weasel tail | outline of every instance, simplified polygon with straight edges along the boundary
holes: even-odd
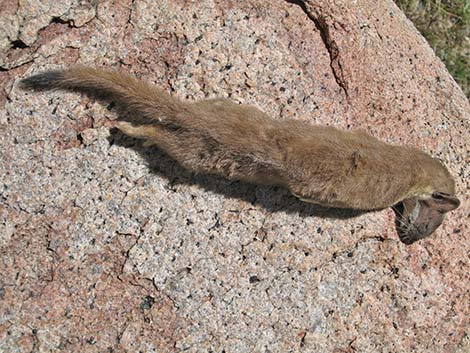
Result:
[[[150,85],[146,82],[137,80],[131,76],[121,73],[96,69],[87,67],[74,67],[67,70],[62,70],[50,71],[29,77],[21,81],[21,86],[26,89],[36,89],[41,90],[60,89],[79,92],[86,94],[92,97],[114,102],[119,110],[131,112],[137,112],[144,118],[151,120],[156,119],[160,116],[164,115],[168,115],[178,111],[181,107],[178,101],[162,90]]]
[[[74,91],[102,100],[113,102],[122,119],[115,125],[125,134],[146,140],[146,144],[158,146],[188,170],[199,173],[215,174],[230,179],[285,187],[302,200],[327,206],[363,210],[375,210],[393,206],[397,213],[399,234],[403,242],[409,244],[432,233],[442,222],[444,213],[458,207],[453,178],[441,163],[416,148],[386,144],[360,131],[344,131],[332,127],[313,125],[297,120],[280,120],[271,118],[255,107],[237,104],[227,99],[210,99],[193,102],[182,101],[150,84],[119,72],[85,67],[74,67],[63,70],[49,71],[31,76],[21,81],[20,86],[25,89],[47,90],[54,89]]]

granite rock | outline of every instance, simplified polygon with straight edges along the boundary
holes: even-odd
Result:
[[[251,1],[212,0],[188,1],[5,1],[0,13],[0,173],[0,352],[28,352],[336,352],[464,352],[468,344],[470,310],[469,171],[470,109],[468,101],[426,42],[391,0]],[[455,176],[462,207],[450,214],[434,236],[409,246],[400,243],[395,231],[393,211],[387,210],[351,217],[346,213],[324,210],[298,201],[281,189],[229,182],[220,178],[190,175],[157,149],[147,148],[113,130],[115,113],[108,107],[80,95],[62,92],[32,93],[17,89],[17,80],[29,74],[77,63],[123,69],[158,85],[184,99],[227,97],[241,103],[254,104],[277,119],[298,119],[350,129],[360,128],[388,142],[412,144],[441,159]]]

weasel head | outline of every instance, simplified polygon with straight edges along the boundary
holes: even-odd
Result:
[[[397,231],[401,241],[408,245],[431,234],[440,226],[444,219],[446,213],[455,209],[460,205],[459,199],[455,197],[455,184],[453,179],[450,174],[444,166],[435,160],[436,163],[431,170],[427,171],[430,178],[427,184],[420,187],[418,191],[393,206],[396,216],[396,223]]]

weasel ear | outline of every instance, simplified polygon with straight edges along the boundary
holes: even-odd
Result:
[[[431,196],[433,197],[429,200],[430,205],[437,210],[442,213],[445,213],[453,210],[460,206],[460,200],[457,198],[445,193],[438,192],[434,192]]]

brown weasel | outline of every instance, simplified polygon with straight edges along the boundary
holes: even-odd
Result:
[[[147,140],[147,144],[154,144],[163,150],[188,170],[200,173],[209,173],[247,182],[282,186],[304,201],[331,207],[364,210],[375,210],[393,207],[397,215],[397,231],[403,243],[410,244],[429,235],[442,223],[445,213],[458,207],[460,202],[455,196],[454,181],[447,169],[437,160],[413,147],[386,144],[360,131],[345,131],[326,126],[317,126],[295,120],[274,120],[255,107],[237,104],[225,99],[210,99],[193,102],[184,102],[149,84],[118,72],[85,67],[74,67],[67,69],[40,73],[22,80],[20,84],[23,89],[63,89],[84,93],[92,97],[113,101],[117,109],[137,116],[130,122],[118,122],[117,127],[124,133],[133,137]]]

